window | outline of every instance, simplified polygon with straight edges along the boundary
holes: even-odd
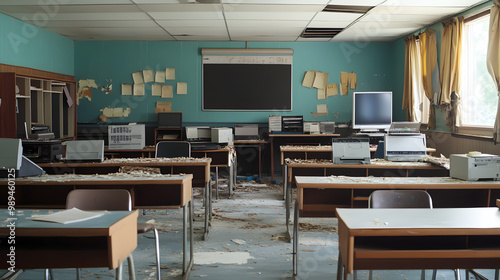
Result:
[[[479,126],[480,127],[493,127],[495,121],[498,98],[496,88],[492,78],[488,72],[486,64],[486,59],[488,40],[489,18],[490,20],[489,11],[473,17],[465,20],[463,39],[463,43],[461,85],[461,120],[462,126],[469,127]]]

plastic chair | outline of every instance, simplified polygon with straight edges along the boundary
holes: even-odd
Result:
[[[67,197],[66,204],[66,209],[75,208],[83,210],[98,210],[121,211],[132,211],[132,202],[130,194],[127,190],[121,189],[77,189],[70,192]],[[159,239],[158,232],[153,224],[145,223],[137,223],[137,233],[139,234],[153,231],[155,239],[156,260],[157,272],[157,279],[161,280],[160,269],[160,262]],[[135,279],[132,254],[128,257],[129,271],[130,279]],[[116,279],[121,275],[121,265],[117,270]],[[79,280],[79,274],[77,269],[77,275]]]
[[[375,190],[370,196],[368,202],[368,207],[371,208],[433,208],[432,199],[430,195],[426,191],[420,190]],[[459,269],[455,269],[455,279],[460,280]],[[437,270],[434,269],[432,279],[435,280],[436,278]],[[425,280],[425,270],[422,270],[421,279]],[[370,269],[369,274],[369,279],[372,280],[372,272]],[[356,278],[356,271],[354,277]]]
[[[170,158],[175,157],[190,157],[191,155],[191,147],[189,142],[183,141],[161,141],[163,142],[158,142],[156,146],[156,153],[155,157],[157,158],[164,157]]]

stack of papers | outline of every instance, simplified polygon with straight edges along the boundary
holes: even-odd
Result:
[[[78,222],[87,220],[99,217],[109,212],[107,211],[84,211],[77,208],[74,208],[62,211],[51,214],[43,215],[33,215],[31,220],[40,221],[51,222],[64,224]]]

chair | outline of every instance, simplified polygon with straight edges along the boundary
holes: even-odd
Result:
[[[126,211],[132,211],[132,203],[130,194],[127,190],[121,189],[77,189],[70,192],[67,197],[66,204],[66,209],[75,208],[83,210],[95,210]],[[153,224],[143,223],[137,223],[137,231],[139,235],[153,230],[155,239],[156,260],[157,272],[157,279],[161,280],[160,269],[160,263],[159,240],[158,232]],[[130,279],[135,279],[132,256],[128,256],[129,271]],[[121,265],[117,270],[117,274],[116,278],[119,279],[119,274],[121,277]],[[79,280],[79,274],[77,269],[77,275]]]
[[[190,143],[185,141],[162,141],[157,143],[156,148],[156,153],[155,157],[157,158],[164,157],[170,158],[175,157],[190,157],[191,155],[191,150]]]
[[[429,194],[425,191],[421,190],[375,190],[370,196],[368,202],[368,207],[371,208],[433,208],[432,199]],[[455,269],[455,276],[456,280],[460,280],[459,269]],[[434,269],[432,279],[435,280],[436,278],[437,270]],[[425,280],[425,270],[422,270],[421,279]],[[369,274],[369,279],[372,280],[372,272],[370,269]],[[354,279],[356,279],[356,272],[354,272],[355,275]]]

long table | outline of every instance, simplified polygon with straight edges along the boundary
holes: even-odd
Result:
[[[211,158],[116,158],[114,159],[109,159],[99,163],[67,163],[63,162],[57,163],[40,163],[39,166],[43,168],[48,174],[105,174],[118,172],[123,168],[133,168],[137,167],[146,168],[159,168],[162,174],[193,174],[192,185],[193,188],[204,188],[205,217],[204,232],[204,240],[208,239],[212,209],[212,198],[210,170]]]
[[[448,177],[358,177],[336,176],[321,177],[309,176],[294,176],[297,183],[297,198],[294,211],[293,242],[293,274],[297,275],[299,224],[299,217],[335,217],[337,208],[355,208],[356,206],[353,202],[360,198],[364,201],[373,190],[382,189],[418,189],[425,190],[431,195],[434,208],[466,208],[495,206],[496,198],[500,197],[500,181],[465,181]]]
[[[67,194],[74,189],[112,188],[127,189],[131,194],[133,209],[183,209],[183,278],[187,279],[193,264],[193,216],[191,204],[192,200],[192,181],[193,175],[189,174],[183,175],[167,175],[153,174],[148,176],[117,173],[105,175],[46,175],[37,177],[15,178],[15,190],[14,197],[17,209],[27,208],[34,209],[65,209]],[[8,194],[9,179],[0,179],[0,205],[7,207],[9,199]],[[187,249],[188,223],[189,225],[189,245],[190,249],[189,260],[187,260],[188,254]]]
[[[337,209],[339,242],[339,257],[337,275],[337,280],[347,280],[349,275],[355,270],[400,269],[500,269],[500,211],[495,207],[489,208],[454,208],[432,209]]]
[[[0,269],[35,269],[58,268],[79,268],[106,267],[113,269],[120,267],[122,263],[137,247],[137,211],[111,211],[103,216],[84,221],[66,224],[35,221],[30,218],[32,214],[46,214],[47,211],[33,211],[29,210],[21,211],[1,209],[0,214],[0,242],[3,252],[0,256]],[[8,263],[11,259],[6,253],[14,252],[14,263]],[[10,236],[14,238],[15,243],[7,244]],[[10,227],[16,228],[13,236]],[[14,246],[14,251],[10,246]]]
[[[370,164],[334,164],[333,162],[325,160],[317,160],[285,159],[285,178],[284,182],[287,236],[289,233],[290,204],[292,189],[297,186],[293,176],[324,176],[341,175],[361,177],[445,177],[449,175],[449,170],[439,166],[424,162],[393,162],[381,159],[373,159]],[[372,190],[361,190],[356,186],[350,194],[343,191],[338,191],[339,199],[343,200],[342,204],[348,207],[367,207],[368,201],[368,197]]]

